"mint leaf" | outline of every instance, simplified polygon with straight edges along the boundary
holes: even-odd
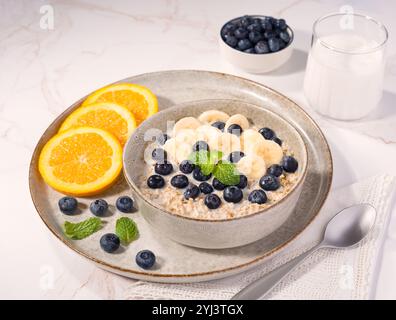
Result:
[[[138,229],[136,223],[131,219],[127,217],[120,217],[116,222],[116,234],[120,239],[122,243],[127,244],[128,244],[137,238],[138,234]]]
[[[99,218],[95,217],[93,217],[78,223],[72,223],[68,221],[64,221],[64,232],[67,237],[76,240],[80,240],[85,238],[89,236],[100,229],[102,226],[102,222]]]
[[[191,161],[198,166],[199,166],[201,170],[204,175],[208,175],[213,172],[217,163],[222,157],[222,152],[218,151],[211,151],[202,150],[194,152],[189,156],[189,160]]]
[[[219,162],[214,169],[213,174],[220,182],[226,185],[236,185],[239,183],[240,179],[240,175],[236,168],[236,167],[233,163],[225,162]]]

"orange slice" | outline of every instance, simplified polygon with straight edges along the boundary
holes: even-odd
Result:
[[[158,104],[156,96],[147,88],[140,85],[128,83],[119,83],[104,87],[90,94],[82,104],[82,107],[98,102],[114,102],[123,106],[130,110],[134,115],[138,126],[139,124],[149,117],[158,112]]]
[[[39,159],[39,170],[45,182],[50,186],[56,190],[63,193],[79,196],[86,196],[95,194],[101,192],[112,184],[120,174],[122,167],[122,147],[116,138],[109,133],[101,129],[89,127],[81,127],[72,129],[59,133],[53,137],[46,143],[41,152]]]
[[[132,113],[126,108],[117,104],[108,102],[103,102],[90,105],[84,108],[78,108],[67,117],[60,127],[59,132],[78,127],[86,126],[98,128],[108,131],[116,137],[123,146],[136,127],[136,122]]]

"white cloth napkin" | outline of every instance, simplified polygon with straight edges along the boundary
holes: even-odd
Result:
[[[377,263],[388,224],[396,178],[388,175],[379,175],[358,183],[332,191],[325,205],[318,216],[298,238],[286,247],[283,251],[267,262],[247,272],[220,280],[201,283],[187,284],[157,284],[140,281],[136,282],[127,289],[125,299],[228,299],[248,284],[317,244],[325,224],[340,210],[351,205],[361,203],[369,203],[377,209],[377,217],[374,229],[360,245],[352,249],[337,250],[333,249],[321,249],[307,258],[301,266],[275,287],[269,296],[270,299],[367,299],[371,298],[376,284],[376,273]]]

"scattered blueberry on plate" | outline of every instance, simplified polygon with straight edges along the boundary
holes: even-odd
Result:
[[[281,164],[284,170],[289,173],[294,173],[298,168],[298,163],[296,159],[294,157],[290,156],[286,156],[284,157],[283,158]]]
[[[267,199],[267,197],[264,191],[259,189],[255,190],[254,190],[249,194],[248,199],[251,203],[262,204],[266,203]]]
[[[120,245],[120,241],[119,237],[115,234],[111,233],[106,233],[108,234],[104,234],[100,239],[100,245],[103,250],[108,253],[112,253],[116,251],[119,247]]]
[[[226,24],[224,26],[221,30],[221,36],[224,42],[234,49],[252,54],[265,54],[279,51],[286,47],[292,40],[286,21],[283,19],[278,19],[268,16],[254,17],[246,15],[242,17],[234,19]]]
[[[185,174],[189,174],[194,170],[195,166],[190,160],[184,160],[180,163],[179,167],[180,171]]]
[[[153,252],[149,250],[142,250],[137,253],[136,256],[135,260],[138,266],[144,269],[148,269],[152,268],[155,263],[156,259],[156,258]]]
[[[165,181],[163,177],[159,175],[151,175],[147,180],[147,184],[149,188],[153,189],[157,189],[161,188],[165,185]]]
[[[178,174],[178,175],[173,176],[171,180],[171,185],[176,188],[182,189],[188,186],[189,182],[188,177],[182,174]]]
[[[207,182],[201,182],[199,185],[200,191],[205,194],[209,194],[213,192],[214,190],[214,188]]]
[[[264,176],[259,180],[259,184],[261,188],[267,191],[272,191],[276,190],[280,187],[280,183],[279,179],[275,176],[270,174],[268,174]]]
[[[65,196],[67,197],[63,197],[58,201],[58,205],[61,212],[67,215],[71,215],[76,212],[78,205],[78,203],[76,199],[72,197],[69,197]]]
[[[195,199],[200,195],[200,191],[201,192],[199,187],[195,185],[191,185],[187,187],[184,192],[184,197],[186,200],[191,199]]]
[[[173,170],[173,165],[170,163],[166,161],[163,162],[157,163],[156,163],[154,168],[155,172],[156,173],[162,175],[169,175]]]
[[[134,203],[132,198],[128,196],[120,196],[116,201],[116,206],[118,210],[124,213],[128,213],[132,212]]]
[[[104,216],[106,212],[108,209],[108,203],[103,199],[96,199],[98,200],[94,200],[90,205],[90,211],[96,216],[100,217]]]
[[[209,194],[205,197],[204,201],[205,205],[210,209],[216,209],[220,207],[221,203],[221,199],[215,194]]]

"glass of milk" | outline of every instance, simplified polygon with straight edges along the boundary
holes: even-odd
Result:
[[[335,13],[321,18],[314,23],[312,41],[304,82],[304,91],[310,105],[318,112],[323,115],[340,120],[348,120],[359,119],[367,115],[377,106],[382,94],[385,60],[385,48],[388,37],[388,33],[384,25],[370,17],[364,15],[351,13]]]

